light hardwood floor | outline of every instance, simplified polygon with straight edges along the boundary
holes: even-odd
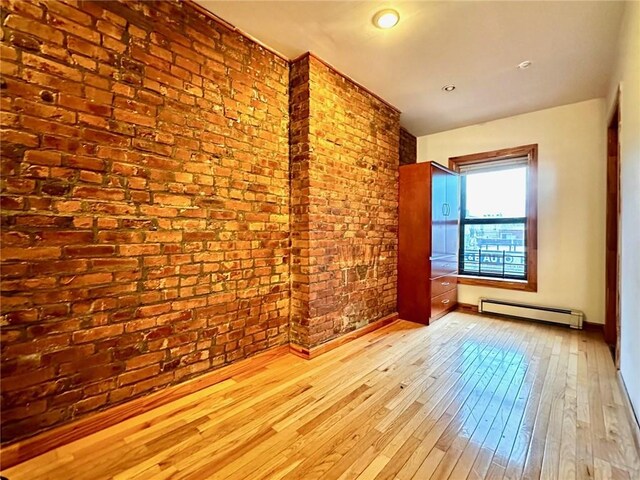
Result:
[[[4,471],[9,480],[34,479],[284,479],[443,479],[518,478],[537,479],[612,478],[633,480],[640,478],[640,456],[632,438],[631,423],[608,349],[596,334],[526,322],[491,318],[454,312],[427,328],[399,321],[310,361],[287,354],[251,373],[237,376]]]

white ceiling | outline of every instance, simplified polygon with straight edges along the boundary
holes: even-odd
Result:
[[[196,0],[204,7],[289,58],[311,51],[401,110],[403,126],[418,136],[606,95],[608,81],[613,65],[624,1],[588,1],[498,2],[494,1],[442,2],[420,1],[234,1]],[[393,8],[399,11],[401,19],[395,29],[381,30],[372,25],[371,18],[380,8]],[[534,63],[528,70],[517,70],[517,63],[529,59]],[[440,90],[445,84],[455,84],[457,88],[450,94]]]

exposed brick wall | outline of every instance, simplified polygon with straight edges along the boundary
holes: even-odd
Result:
[[[417,162],[417,138],[405,129],[400,126],[400,140],[399,144],[400,160],[400,165],[408,164],[412,164]]]
[[[291,64],[290,77],[290,173],[291,231],[291,267],[290,341],[300,346],[309,346],[309,327],[310,315],[309,306],[310,264],[313,260],[310,256],[310,226],[309,205],[310,185],[309,166],[312,149],[309,127],[310,122],[309,55]]]
[[[368,324],[396,311],[398,174],[399,152],[399,113],[314,57],[307,55],[292,64],[291,81],[292,229],[292,297],[291,340],[306,347],[311,347]]]
[[[188,5],[171,2],[78,2],[2,0],[2,279],[2,441],[7,442],[149,392],[288,341],[289,293],[289,241],[288,62],[199,14]]]

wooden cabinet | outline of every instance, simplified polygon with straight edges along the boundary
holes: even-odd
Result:
[[[400,167],[398,295],[398,309],[400,318],[425,324],[438,318],[457,306],[457,287],[459,224],[459,180],[457,174],[435,163],[419,163]]]

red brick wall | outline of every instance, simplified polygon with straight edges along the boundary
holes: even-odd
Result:
[[[309,165],[313,147],[309,134],[310,121],[309,55],[291,64],[290,77],[290,163],[291,241],[291,267],[290,341],[300,346],[309,346],[309,287],[310,261],[310,231],[309,212],[310,176]]]
[[[400,130],[400,140],[399,145],[400,165],[408,164],[412,164],[417,162],[417,138],[405,129],[401,127]]]
[[[188,5],[169,2],[37,2],[2,0],[2,260],[2,440],[7,442],[180,381],[288,340],[289,270],[288,62],[200,15]]]
[[[314,346],[370,323],[396,311],[398,174],[399,152],[399,113],[313,56],[306,56],[293,63],[291,72],[292,238],[292,293],[291,340],[306,347]]]

